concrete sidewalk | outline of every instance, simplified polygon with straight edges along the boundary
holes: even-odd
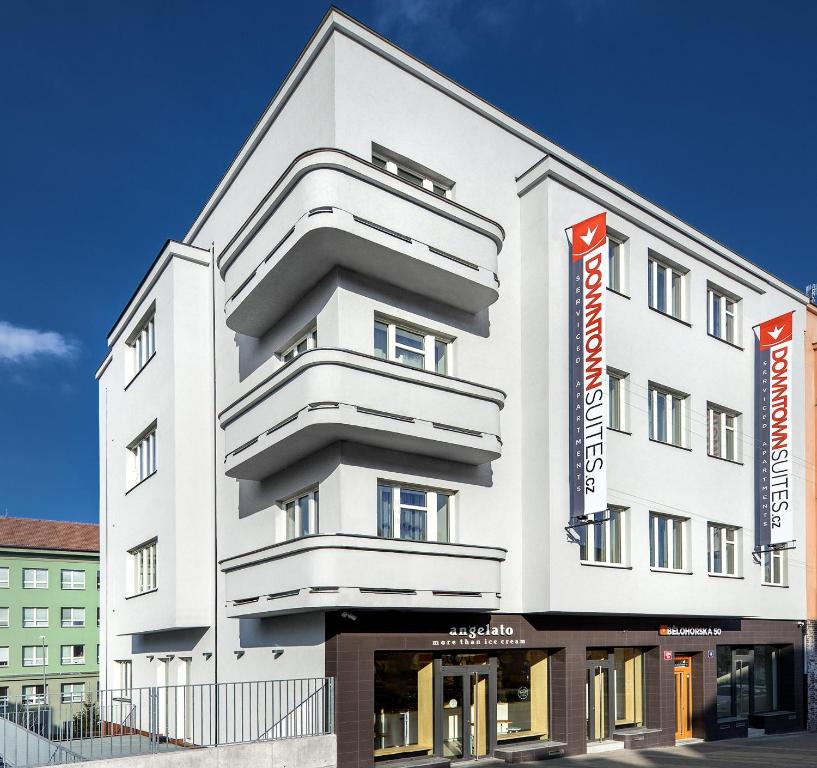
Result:
[[[697,743],[684,746],[637,750],[618,750],[613,752],[556,759],[542,763],[528,763],[523,765],[541,768],[577,766],[584,768],[616,768],[630,766],[641,768],[701,768],[713,766],[717,768],[817,768],[817,733],[801,733],[787,735]]]

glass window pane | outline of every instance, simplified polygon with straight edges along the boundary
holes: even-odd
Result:
[[[602,522],[592,525],[594,540],[594,552],[593,559],[597,562],[606,562],[606,525]],[[598,513],[593,517],[597,520],[603,520],[604,516],[603,513]]]
[[[376,357],[388,358],[388,332],[386,324],[379,322],[375,322],[374,327],[374,353]]]
[[[447,366],[447,355],[448,343],[436,339],[435,344],[435,371],[440,374],[446,375],[448,373]]]
[[[299,529],[297,535],[305,535],[309,533],[309,495],[298,498],[299,517],[298,524]]]
[[[425,359],[423,354],[397,347],[395,351],[395,356],[398,362],[405,365],[421,369],[425,367],[424,363]]]
[[[672,315],[677,318],[682,318],[682,283],[683,279],[681,275],[673,271],[672,274]]]
[[[620,251],[621,245],[616,241],[609,237],[608,286],[614,290],[620,290],[619,284],[620,256]]]
[[[711,529],[712,553],[712,562],[711,564],[712,572],[717,573],[721,573],[722,569],[722,528],[714,526]]]
[[[682,401],[680,398],[672,397],[672,443],[678,446],[682,445]]]
[[[400,538],[403,539],[423,541],[427,540],[426,531],[426,511],[409,508],[401,508],[400,513]]]
[[[450,498],[447,494],[437,493],[437,542],[451,542],[450,519]]]
[[[721,327],[721,306],[722,298],[716,294],[711,293],[712,300],[711,301],[712,326],[711,331],[715,336],[720,337],[722,336]]]
[[[425,507],[427,506],[427,496],[426,492],[422,491],[406,489],[401,489],[400,494],[400,501],[401,505]]]
[[[657,297],[656,308],[663,312],[667,312],[666,293],[666,276],[667,270],[663,265],[657,264],[656,269],[656,279]]]
[[[663,568],[668,567],[668,542],[667,519],[664,517],[657,517],[658,531],[658,549],[657,566]]]
[[[681,569],[683,566],[683,554],[682,550],[683,546],[683,538],[682,534],[683,528],[683,523],[678,520],[672,520],[673,542],[673,569]]]
[[[297,537],[296,505],[294,501],[286,503],[286,523],[287,529],[286,533],[287,539],[291,539]]]
[[[611,519],[608,525],[610,536],[609,550],[610,552],[610,562],[617,564],[622,564],[621,545],[621,533],[623,514],[618,511],[610,511]]]
[[[396,326],[395,333],[395,339],[397,344],[420,350],[424,349],[425,340],[424,336]]]
[[[392,495],[392,486],[378,485],[377,494],[378,492],[378,536],[389,538],[393,537],[393,518]]]
[[[621,421],[620,417],[621,407],[620,401],[621,397],[621,381],[617,376],[609,375],[609,427],[613,429],[621,429]]]
[[[663,442],[667,442],[666,411],[666,402],[667,398],[664,394],[659,392],[657,395],[656,424],[657,429],[656,434],[656,439]]]

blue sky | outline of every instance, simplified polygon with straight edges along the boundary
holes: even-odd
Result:
[[[0,29],[0,296],[0,514],[95,521],[98,504],[97,392],[93,374],[105,351],[105,334],[166,238],[181,238],[328,7],[323,2],[67,2],[7,0]],[[427,62],[603,170],[798,287],[817,279],[813,230],[817,160],[817,2],[576,0],[354,0],[341,7]]]

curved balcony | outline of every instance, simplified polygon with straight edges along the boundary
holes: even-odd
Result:
[[[321,149],[297,157],[216,260],[225,282],[227,326],[240,333],[259,337],[284,315],[321,277],[335,267],[348,268],[473,314],[486,308],[498,299],[497,258],[504,236],[502,228],[493,221],[340,150]]]
[[[501,590],[500,567],[507,553],[503,548],[391,539],[356,535],[325,534],[310,536],[277,544],[221,561],[220,566],[224,573],[228,616],[232,618],[257,617],[301,611],[349,608],[489,611],[498,609]]]
[[[483,464],[500,457],[499,414],[506,396],[499,390],[346,350],[319,348],[305,353],[278,370],[222,412],[219,417],[226,441],[225,469],[227,476],[258,481],[334,442],[344,440],[381,448],[420,454],[467,464]]]

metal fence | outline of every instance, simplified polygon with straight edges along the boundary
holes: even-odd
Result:
[[[329,734],[334,732],[334,682],[332,678],[305,678],[300,679],[104,690],[93,696],[76,697],[54,694],[30,696],[0,701],[0,768],[33,768],[37,766],[258,741]]]

